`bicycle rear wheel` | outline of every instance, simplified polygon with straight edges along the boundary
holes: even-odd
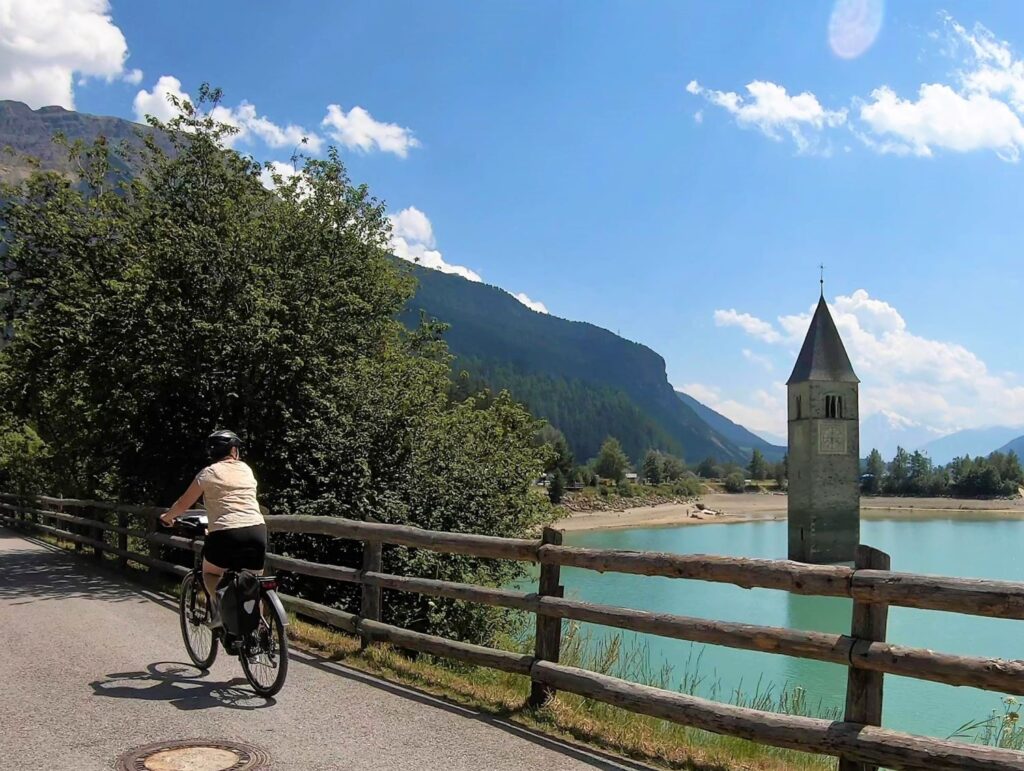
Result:
[[[201,669],[208,669],[215,659],[218,651],[218,641],[213,632],[206,624],[209,618],[209,601],[204,587],[197,580],[193,572],[183,578],[179,606],[179,611],[181,630],[186,650],[193,663]]]
[[[240,652],[240,661],[247,680],[258,695],[270,697],[279,692],[283,686],[286,678],[288,666],[288,645],[284,621],[264,592],[261,596],[260,620],[257,629],[248,635],[242,642]]]

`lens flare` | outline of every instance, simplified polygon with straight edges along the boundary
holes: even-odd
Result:
[[[875,41],[881,29],[884,15],[884,0],[836,0],[829,22],[829,43],[834,53],[841,58],[852,59],[859,57],[868,50]]]

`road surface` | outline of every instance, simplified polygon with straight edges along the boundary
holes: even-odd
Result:
[[[287,683],[274,702],[255,697],[246,684],[237,660],[222,653],[206,675],[189,665],[181,641],[175,605],[169,598],[137,587],[91,565],[90,561],[24,538],[0,526],[0,768],[4,771],[110,771],[119,755],[137,746],[177,739],[224,739],[255,744],[270,754],[274,771],[396,770],[495,771],[518,769],[565,770],[642,768],[548,738],[506,722],[302,653],[294,653]]]

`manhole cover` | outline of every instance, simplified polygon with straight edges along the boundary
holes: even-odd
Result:
[[[253,746],[225,740],[200,740],[196,739],[156,743],[131,750],[120,757],[115,767],[117,771],[262,771],[269,768],[269,755],[263,750]]]

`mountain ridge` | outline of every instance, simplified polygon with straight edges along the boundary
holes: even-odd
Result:
[[[1024,459],[1024,435],[1022,435],[1000,447],[998,451],[1003,453],[1014,452],[1016,453],[1018,457]]]
[[[409,264],[420,285],[402,318],[409,326],[418,322],[421,309],[430,317],[451,325],[445,337],[458,362],[495,388],[507,388],[537,414],[562,430],[578,455],[584,458],[596,454],[597,437],[565,429],[573,405],[567,401],[572,393],[592,401],[595,414],[609,413],[611,392],[617,393],[620,410],[633,411],[647,420],[650,429],[641,431],[653,444],[643,447],[643,437],[618,437],[634,461],[650,447],[677,452],[695,464],[706,457],[746,464],[750,455],[704,421],[687,403],[680,399],[668,381],[664,359],[649,348],[590,323],[568,320],[530,310],[504,289]],[[622,423],[620,415],[612,415],[610,422]],[[604,398],[597,398],[595,389],[603,389]]]
[[[916,448],[929,455],[936,464],[945,464],[957,457],[968,455],[972,457],[987,456],[997,448],[1015,440],[1024,431],[1023,427],[989,426],[958,431],[930,441]]]

